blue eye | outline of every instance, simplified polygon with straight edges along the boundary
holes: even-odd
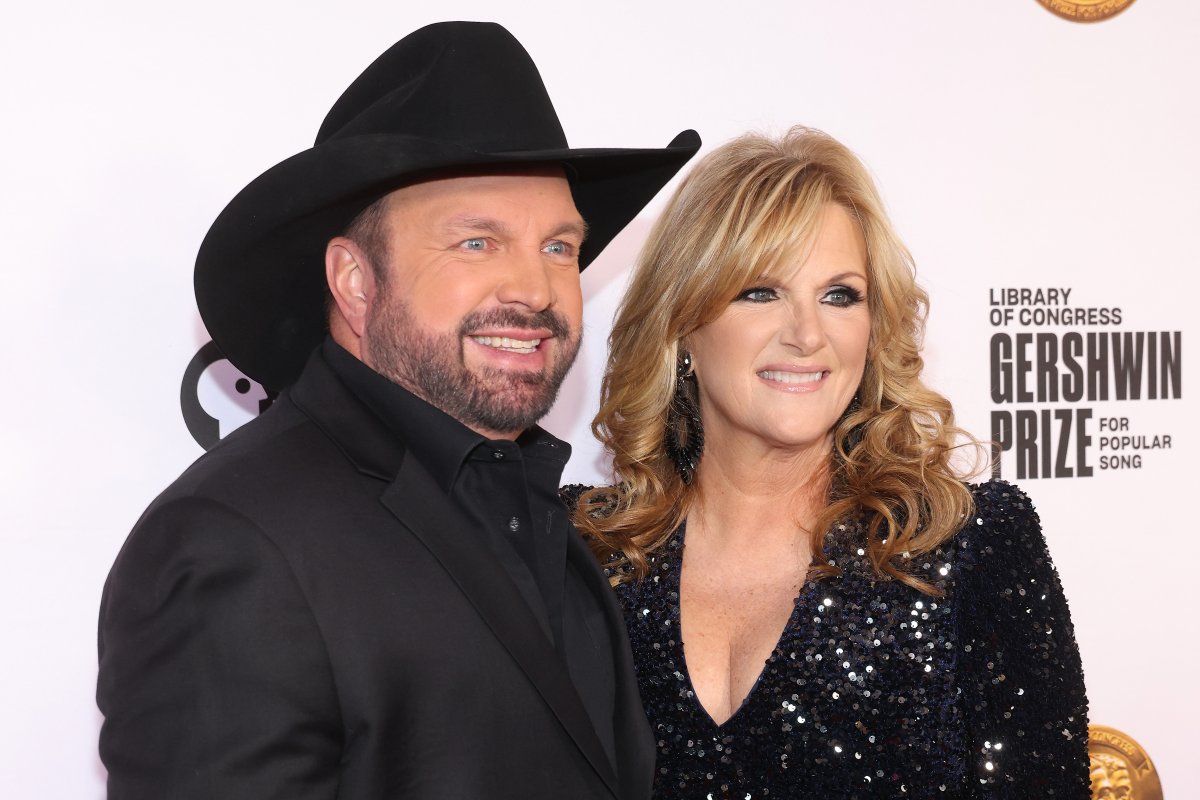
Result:
[[[481,251],[487,249],[487,240],[480,237],[468,239],[461,243],[461,246],[465,249],[470,250]]]
[[[838,286],[830,289],[823,298],[823,302],[839,307],[848,307],[856,305],[862,301],[862,293],[854,288],[846,286]]]
[[[735,299],[735,301],[745,301],[755,303],[766,303],[778,299],[778,295],[775,289],[764,287],[752,287],[741,292]]]
[[[567,244],[560,241],[548,243],[544,249],[547,252],[554,255],[564,255],[568,253],[569,249]]]

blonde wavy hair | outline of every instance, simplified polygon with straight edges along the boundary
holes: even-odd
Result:
[[[575,521],[601,562],[615,566],[613,583],[647,576],[648,556],[664,546],[685,518],[696,497],[696,484],[685,484],[663,446],[682,339],[717,318],[741,292],[792,267],[797,248],[811,242],[821,213],[829,202],[843,206],[860,224],[868,252],[868,302],[871,324],[866,366],[857,397],[833,429],[834,445],[829,455],[827,504],[810,529],[813,558],[810,580],[838,573],[823,555],[824,536],[836,522],[863,519],[868,533],[866,547],[876,572],[932,595],[938,590],[906,569],[907,559],[931,550],[955,534],[973,508],[971,495],[951,461],[960,440],[973,441],[955,426],[950,402],[922,384],[920,347],[929,298],[916,284],[911,256],[892,229],[869,173],[847,148],[821,131],[797,126],[779,139],[748,133],[709,153],[683,180],[644,245],[613,326],[599,412],[592,430],[612,455],[615,486],[585,491],[575,509]]]

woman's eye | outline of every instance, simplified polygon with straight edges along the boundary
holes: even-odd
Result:
[[[826,293],[824,301],[831,305],[843,307],[852,306],[862,301],[862,294],[856,289],[849,287],[835,287]]]
[[[764,303],[777,299],[778,295],[774,289],[765,287],[756,287],[745,290],[735,300],[742,300],[755,303]]]

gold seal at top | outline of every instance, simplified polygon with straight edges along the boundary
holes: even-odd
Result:
[[[1160,781],[1153,763],[1143,748],[1125,733],[1112,728],[1100,725],[1088,725],[1089,739],[1088,747],[1090,760],[1091,794],[1092,800],[1164,800]]]
[[[1037,0],[1041,5],[1060,17],[1077,22],[1095,22],[1107,19],[1116,15],[1125,10],[1135,0]]]

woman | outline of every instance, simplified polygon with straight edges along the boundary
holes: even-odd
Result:
[[[919,346],[927,298],[915,283],[910,257],[891,229],[867,171],[845,147],[818,131],[795,128],[779,141],[748,134],[714,151],[684,180],[649,238],[615,323],[596,432],[612,453],[617,486],[583,492],[575,519],[610,572],[624,605],[642,696],[658,745],[656,792],[659,798],[839,798],[858,797],[1087,798],[1086,697],[1068,611],[1034,511],[1024,493],[1000,481],[967,487],[953,461],[962,435],[947,400],[922,384]]]

